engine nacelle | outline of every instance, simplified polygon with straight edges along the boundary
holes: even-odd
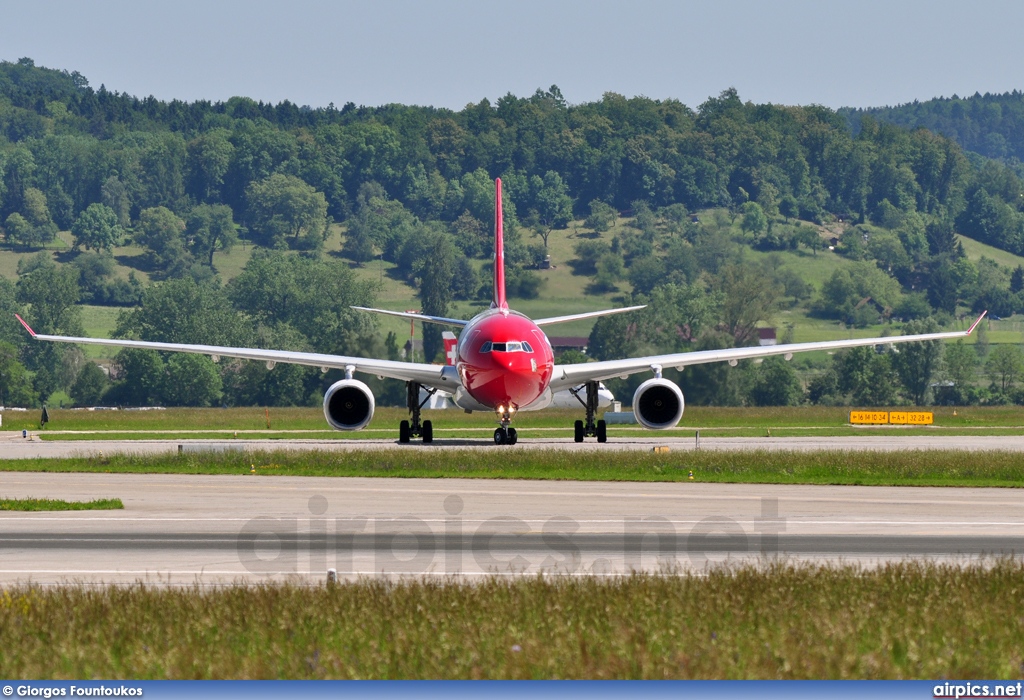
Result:
[[[368,386],[362,382],[354,379],[344,379],[333,384],[327,391],[324,398],[324,414],[327,421],[334,429],[347,431],[363,429],[373,417],[375,406],[374,396]]]
[[[684,410],[684,398],[682,392],[676,384],[663,378],[652,378],[641,384],[637,389],[633,398],[633,408],[636,419],[648,429],[667,429],[676,426],[682,417]]]

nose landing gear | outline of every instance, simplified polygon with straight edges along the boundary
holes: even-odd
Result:
[[[509,427],[500,427],[494,430],[494,443],[497,445],[502,445],[506,444],[511,445],[516,445],[518,437],[516,429]]]
[[[507,406],[504,404],[498,407],[497,414],[501,426],[494,431],[494,443],[497,445],[516,445],[518,436],[515,428],[510,427],[510,423],[516,411],[516,405],[509,403]]]
[[[579,397],[579,390],[571,387],[568,391],[583,405],[586,411],[586,422],[579,420],[575,421],[574,428],[574,441],[578,443],[583,442],[585,437],[596,437],[599,443],[607,443],[607,428],[605,420],[595,420],[598,407],[598,393],[599,387],[598,382],[593,381],[585,383],[586,399]]]

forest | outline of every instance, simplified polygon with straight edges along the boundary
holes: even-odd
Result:
[[[854,329],[884,324],[886,334],[945,327],[982,308],[1003,317],[1024,310],[1024,267],[967,258],[961,235],[1013,254],[1024,254],[1024,192],[1014,157],[1024,141],[1009,131],[999,155],[964,151],[991,138],[943,134],[940,125],[892,123],[891,114],[747,103],[731,88],[693,109],[675,100],[605,94],[599,102],[569,105],[556,87],[452,110],[400,105],[314,108],[235,97],[225,102],[164,101],[93,88],[80,73],[41,67],[28,58],[0,64],[0,255],[17,256],[16,274],[0,281],[0,405],[38,405],[59,393],[77,404],[286,405],[314,403],[335,377],[299,368],[211,362],[209,358],[123,351],[102,369],[75,348],[31,345],[11,314],[21,310],[39,333],[81,334],[83,305],[122,307],[115,332],[120,337],[299,349],[399,358],[398,338],[348,306],[373,304],[380,288],[358,272],[376,260],[417,297],[424,313],[447,315],[453,304],[487,299],[494,177],[504,181],[510,296],[526,300],[544,294],[541,276],[554,240],[572,236],[571,274],[583,280],[581,294],[609,294],[619,304],[649,303],[648,311],[598,321],[591,333],[587,355],[601,360],[644,351],[677,351],[757,343],[757,331],[786,307]],[[717,404],[1023,402],[1024,353],[1014,344],[990,348],[925,346],[904,354],[852,351],[824,359],[691,369],[679,381],[691,402]],[[796,259],[813,266],[827,255],[842,260],[820,286],[808,284]],[[239,273],[225,278],[214,258],[241,245],[252,251]],[[381,401],[401,401],[402,387],[373,381]],[[439,333],[427,328],[423,351],[432,359],[440,349]],[[124,245],[140,250],[124,276]],[[338,234],[339,250],[324,248]]]

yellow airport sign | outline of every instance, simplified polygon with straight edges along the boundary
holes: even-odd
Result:
[[[850,423],[864,425],[881,425],[885,424],[898,425],[929,425],[934,423],[934,417],[932,412],[895,411],[890,412],[882,411],[850,411]]]
[[[885,411],[850,411],[850,424],[889,424],[889,414]]]

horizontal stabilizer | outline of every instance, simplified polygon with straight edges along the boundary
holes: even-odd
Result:
[[[465,326],[469,322],[465,320],[433,316],[412,312],[403,312],[365,307],[351,306],[350,308],[363,311],[406,318],[439,324],[461,327]]]
[[[533,322],[538,326],[551,325],[561,323],[622,313],[643,309],[646,305],[635,306],[605,310],[569,315],[539,319]]]

